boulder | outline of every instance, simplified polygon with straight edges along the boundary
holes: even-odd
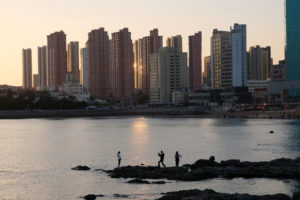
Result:
[[[226,167],[227,166],[240,166],[241,164],[240,160],[234,159],[230,159],[232,160],[222,161],[221,161],[220,165],[221,163],[221,165]]]
[[[113,196],[116,198],[128,198],[129,196],[128,195],[114,194]]]
[[[96,197],[104,197],[104,195],[98,195],[90,194],[88,195],[87,195],[83,197],[82,198],[86,200],[94,200],[98,198]]]
[[[145,180],[139,179],[134,179],[129,181],[126,183],[135,184],[149,184],[151,183]]]
[[[87,196],[83,197],[83,199],[88,200],[94,200],[98,197],[97,196],[93,194],[88,194],[90,195],[85,195]]]
[[[79,165],[79,166],[72,168],[72,170],[85,171],[87,171],[91,169],[87,166],[83,166]]]

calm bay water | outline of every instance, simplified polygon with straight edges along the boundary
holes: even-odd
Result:
[[[219,192],[260,194],[284,193],[290,195],[295,191],[300,191],[300,182],[292,180],[260,179],[235,179],[231,180],[215,179],[189,183],[177,181],[169,181],[164,185],[134,185],[126,184],[127,179],[111,179],[105,174],[99,171],[80,172],[69,169],[78,165],[87,165],[94,169],[111,169],[117,166],[116,152],[121,150],[123,159],[123,165],[157,165],[157,151],[165,150],[167,166],[174,166],[174,151],[179,151],[183,157],[181,164],[192,163],[198,159],[214,155],[217,161],[231,159],[239,159],[245,161],[267,161],[281,157],[295,158],[300,156],[300,121],[270,120],[231,120],[209,119],[127,118],[47,120],[43,119],[17,120],[0,120],[0,200],[7,200],[59,200],[72,200],[91,193],[105,195],[104,199],[114,199],[113,194],[124,194],[129,195],[129,199],[145,200],[159,197],[160,193],[185,189],[213,189]],[[273,134],[269,134],[270,129],[276,132]]]

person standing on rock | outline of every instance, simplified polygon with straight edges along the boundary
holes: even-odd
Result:
[[[177,150],[175,154],[175,159],[176,167],[179,167],[179,164],[180,160],[182,157],[178,152]]]
[[[165,156],[163,151],[160,152],[162,153],[158,153],[158,155],[160,158],[159,163],[158,161],[158,166],[160,169],[160,164],[161,164],[165,167],[166,167],[164,163],[164,156]]]
[[[121,152],[119,150],[117,154],[118,162],[118,168],[120,168],[121,160],[122,160],[121,156]]]

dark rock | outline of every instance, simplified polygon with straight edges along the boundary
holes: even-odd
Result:
[[[197,161],[192,165],[189,167],[192,169],[204,167],[212,167],[217,166],[217,163],[214,161],[201,159]]]
[[[229,179],[234,178],[281,178],[300,179],[300,158],[295,160],[282,158],[267,162],[240,162],[240,160],[234,160],[222,161],[218,163],[214,161],[206,160],[199,160],[193,164],[177,168],[174,167],[166,168],[135,166],[129,166],[125,167],[117,168],[111,171],[107,171],[110,177],[115,178],[124,178],[147,179],[166,179],[170,180],[193,181],[198,181],[206,179],[216,178],[221,177]],[[138,180],[139,183],[148,184],[143,180]]]
[[[157,181],[151,182],[141,179],[137,178],[139,179],[134,179],[127,182],[127,183],[134,184],[164,184],[167,182],[163,181]]]
[[[80,165],[71,169],[73,170],[86,171],[90,170],[91,169],[87,166],[82,166]]]
[[[89,195],[84,196],[86,197],[82,197],[83,199],[88,200],[94,200],[98,198],[96,197],[104,197],[104,195],[100,195],[89,194]]]
[[[113,196],[116,198],[128,198],[129,196],[130,195],[126,195],[114,194]]]
[[[293,195],[293,199],[291,200],[300,200],[300,192],[295,192]]]
[[[229,160],[227,161],[221,161],[221,165],[224,166],[240,166],[241,164],[240,160]]]
[[[209,161],[215,161],[215,157],[214,156],[210,156]]]
[[[294,163],[294,160],[290,159],[282,158],[278,159],[277,159],[270,161],[270,165],[283,166],[288,165]]]
[[[185,190],[187,191],[182,191],[166,193],[166,194],[162,197],[157,200],[292,200],[286,195],[282,194],[268,195],[260,196],[244,194],[234,194],[218,193],[212,190],[203,190],[205,191],[197,190]]]
[[[88,194],[90,195],[87,195],[83,198],[86,200],[94,200],[98,197],[97,196],[93,194]]]
[[[129,181],[126,183],[135,184],[149,184],[151,183],[145,180],[139,179],[134,179]]]
[[[271,134],[272,134],[275,132],[273,131],[268,132]]]

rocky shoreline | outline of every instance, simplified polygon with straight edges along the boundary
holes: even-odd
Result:
[[[118,168],[111,170],[105,172],[112,178],[125,178],[148,179],[163,179],[185,181],[199,181],[207,179],[217,178],[219,177],[227,179],[236,178],[271,178],[294,179],[300,179],[300,157],[294,160],[290,159],[282,158],[266,162],[242,162],[239,160],[230,160],[218,162],[210,160],[204,160],[202,159],[197,161],[193,164],[188,164],[178,168],[173,167],[163,168],[154,167],[148,166],[129,166]]]
[[[206,159],[201,159],[192,164],[187,164],[177,168],[173,167],[162,168],[150,166],[127,166],[110,170],[95,169],[95,171],[102,171],[108,174],[112,178],[134,178],[126,183],[131,184],[166,184],[166,181],[155,181],[151,182],[143,179],[163,179],[185,181],[200,181],[205,179],[220,178],[228,179],[235,178],[269,178],[292,179],[300,180],[300,156],[299,158],[293,159],[282,158],[263,162],[252,162],[236,160],[230,160],[217,162],[213,159],[205,160]],[[294,193],[293,199],[284,194],[264,195],[261,196],[245,194],[236,194],[218,193],[212,190],[187,190],[183,191],[171,192],[165,194],[157,200],[300,200],[300,193]],[[105,196],[101,195],[95,195],[91,194],[81,198],[88,200],[94,200]],[[77,166],[71,170],[90,170],[90,168],[86,166]],[[122,198],[128,198],[125,194]]]
[[[201,190],[196,189],[192,190],[185,190],[174,192],[169,192],[164,194],[159,198],[155,200],[300,200],[300,194],[295,192],[292,198],[284,194],[261,195],[257,195],[241,194],[237,193],[233,194],[223,193],[219,193],[212,190],[206,189],[208,190]],[[98,195],[90,194],[80,198],[87,200],[97,200],[95,199],[106,197],[103,195]],[[125,199],[129,198],[129,195],[125,195],[115,194],[110,198],[114,198],[118,199],[120,198]]]
[[[188,190],[184,191],[172,192],[166,194],[162,197],[156,200],[291,200],[289,196],[283,194],[265,195],[259,196],[255,195],[241,194],[236,194],[218,193],[212,190],[205,190],[203,191],[199,190]],[[292,200],[299,200],[296,197]]]

